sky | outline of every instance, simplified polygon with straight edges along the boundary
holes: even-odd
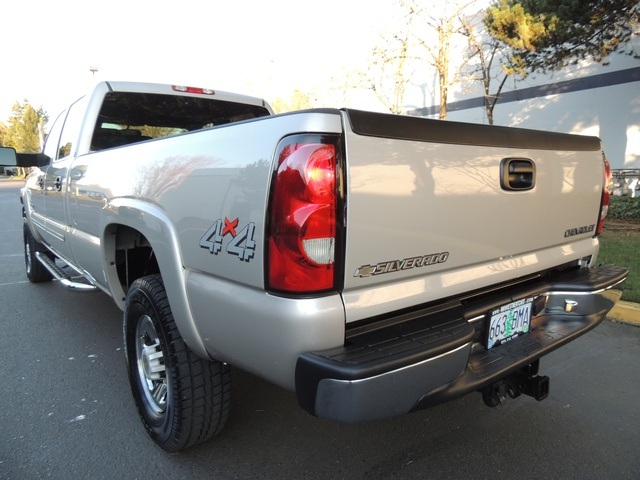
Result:
[[[310,92],[366,63],[391,14],[393,0],[326,0],[311,2],[284,0],[239,0],[222,2],[213,0],[113,0],[101,3],[75,0],[21,0],[3,8],[2,51],[0,66],[0,121],[6,122],[15,102],[28,100],[31,106],[44,108],[51,120],[69,104],[92,88],[97,80],[120,80],[187,85],[229,91],[261,97],[271,101],[277,98],[290,99],[294,89]],[[341,107],[346,105],[313,105]]]

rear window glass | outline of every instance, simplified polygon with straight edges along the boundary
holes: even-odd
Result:
[[[269,115],[269,111],[264,107],[206,98],[183,96],[126,92],[110,92],[105,96],[92,139],[91,150],[96,151],[150,139],[157,138]]]

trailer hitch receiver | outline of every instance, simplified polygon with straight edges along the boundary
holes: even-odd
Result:
[[[548,397],[549,393],[549,377],[537,375],[539,360],[524,368],[486,387],[481,390],[483,400],[487,406],[494,407],[505,403],[507,397],[516,398],[523,394],[530,396],[540,401]]]

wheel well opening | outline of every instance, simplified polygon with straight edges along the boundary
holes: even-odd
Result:
[[[152,248],[145,236],[136,230],[125,226],[117,226],[114,231],[115,237],[115,264],[119,280],[124,292],[128,291],[131,284],[137,279],[144,276],[153,274],[160,273],[156,257]]]

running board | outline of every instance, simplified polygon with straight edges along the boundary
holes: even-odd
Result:
[[[49,272],[52,276],[64,286],[73,290],[85,292],[98,290],[96,286],[86,283],[73,281],[55,262],[55,261],[45,254],[40,252],[35,252],[35,255],[38,260]]]

